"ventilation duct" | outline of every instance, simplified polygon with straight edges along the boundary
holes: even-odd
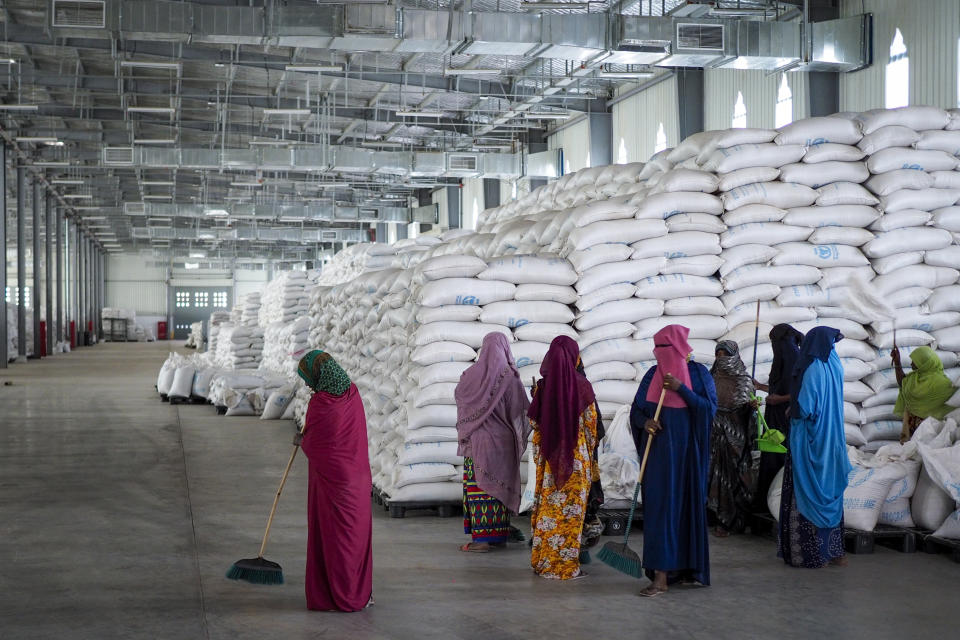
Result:
[[[412,9],[398,8],[391,4],[289,5],[275,3],[269,11],[261,7],[216,5],[164,0],[107,0],[103,3],[53,0],[50,23],[54,37],[110,38],[113,30],[119,30],[122,37],[149,40],[301,47],[355,52],[360,51],[404,53],[493,55],[588,61],[603,58],[604,63],[700,67],[727,64],[738,68],[775,69],[783,60],[796,61],[800,56],[797,31],[800,23],[682,16],[632,16],[602,13],[522,13]],[[812,24],[813,51],[807,70],[848,71],[870,64],[868,15]]]

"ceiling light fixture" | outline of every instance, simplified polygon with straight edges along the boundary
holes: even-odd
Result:
[[[146,145],[155,144],[173,144],[177,141],[174,139],[146,139],[134,138],[133,143],[136,144]]]
[[[181,67],[181,62],[164,62],[129,60],[122,60],[120,63],[121,67],[149,68],[152,69],[175,69],[179,70]]]
[[[107,216],[82,216],[83,221],[98,220],[107,220]],[[77,210],[93,209],[93,207],[86,208],[84,207],[76,207]]]
[[[265,108],[263,111],[265,116],[306,116],[311,114],[311,110],[307,109],[297,109],[275,108]]]
[[[444,117],[444,111],[428,111],[406,110],[396,110],[395,115],[402,117]]]
[[[565,112],[532,112],[526,111],[521,114],[523,118],[530,119],[537,119],[560,120],[568,119],[572,114]]]
[[[373,147],[396,148],[400,148],[404,145],[400,142],[378,141],[363,141],[360,146],[367,147]]]
[[[150,107],[130,106],[125,110],[129,113],[159,114],[166,114],[173,115],[176,110],[172,107]]]
[[[147,186],[175,186],[175,181],[151,180],[143,180],[140,185]]]
[[[250,182],[236,181],[230,182],[230,186],[237,187],[245,187],[258,188],[264,185],[260,182],[256,181]]]
[[[15,139],[17,142],[32,143],[54,143],[59,141],[58,138],[51,136],[16,136]]]
[[[86,182],[81,179],[76,179],[58,178],[51,180],[51,184],[58,185],[82,185]]]
[[[12,58],[0,58],[0,64],[6,64],[10,65],[18,63],[16,62],[18,61]]]
[[[69,167],[70,163],[66,161],[35,161],[33,166],[44,167]]]
[[[285,66],[286,71],[319,73],[324,72],[342,72],[344,69],[343,65],[315,65],[294,64]]]
[[[252,140],[248,142],[250,146],[277,146],[281,147],[294,145],[297,142],[288,140]]]
[[[143,199],[160,200],[168,200],[172,198],[172,195],[166,194],[168,195],[158,194],[146,194],[142,195]]]
[[[16,110],[31,111],[35,111],[39,109],[39,105],[35,104],[21,104],[0,104],[0,110]]]
[[[554,9],[575,10],[583,10],[588,8],[588,3],[574,2],[551,2],[547,1],[541,2],[524,1],[521,2],[521,7],[528,10]]]
[[[92,194],[64,194],[63,197],[65,199],[81,199],[85,200],[94,198]]]
[[[229,215],[228,211],[224,209],[211,208],[205,210],[205,215],[215,217],[224,217]]]
[[[483,75],[500,75],[502,71],[501,69],[484,68],[445,68],[443,72],[445,76]]]

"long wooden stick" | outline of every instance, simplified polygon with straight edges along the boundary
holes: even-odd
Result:
[[[649,454],[651,447],[653,438],[653,434],[648,434],[648,437],[644,453],[638,478],[638,485],[641,483],[644,476]],[[653,420],[658,422],[665,398],[666,389],[664,388],[661,393]]]
[[[272,524],[280,497],[289,473],[300,446],[295,444],[284,472],[273,502],[260,549],[258,555],[259,558],[263,558]],[[303,426],[300,430],[299,433],[301,436],[306,425],[305,421]]]

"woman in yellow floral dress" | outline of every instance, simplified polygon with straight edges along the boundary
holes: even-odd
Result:
[[[576,370],[579,354],[578,345],[570,337],[560,336],[554,339],[540,367],[542,379],[535,390],[528,414],[534,431],[534,454],[537,465],[535,499],[531,514],[532,544],[531,566],[540,577],[563,580],[582,576],[579,560],[582,532],[590,485],[599,474],[593,456],[597,435],[597,416],[593,389],[585,377]]]

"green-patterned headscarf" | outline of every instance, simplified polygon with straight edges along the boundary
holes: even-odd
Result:
[[[347,392],[351,384],[350,378],[337,362],[327,353],[321,350],[312,350],[301,358],[298,365],[298,374],[314,392],[323,391],[335,396],[340,396]]]

